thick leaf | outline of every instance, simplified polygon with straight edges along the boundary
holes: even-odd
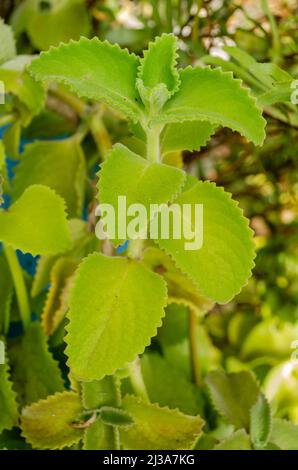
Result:
[[[113,450],[116,448],[117,436],[115,435],[116,431],[113,427],[105,424],[99,419],[98,419],[93,423],[86,429],[84,433],[83,444],[83,450]]]
[[[178,90],[180,82],[179,74],[176,68],[177,51],[177,40],[175,36],[171,34],[165,34],[156,38],[154,42],[149,43],[148,50],[144,51],[144,56],[140,61],[140,65],[138,73],[137,85],[144,104],[149,106],[149,112],[158,112],[169,98]]]
[[[7,361],[3,364],[0,363],[0,433],[5,429],[10,429],[17,424],[18,414],[18,407],[16,399],[16,395],[12,387],[9,375],[9,369],[8,365]]]
[[[110,237],[117,245],[125,240],[126,234],[118,236],[118,229],[123,229],[118,224],[118,217],[123,214],[118,214],[118,196],[126,196],[126,207],[136,203],[141,204],[146,208],[148,216],[150,217],[150,204],[158,204],[171,202],[179,193],[185,180],[185,174],[182,170],[166,165],[158,163],[152,163],[140,157],[132,152],[121,144],[116,144],[103,165],[100,172],[99,189],[99,197],[100,203],[113,205],[115,212],[115,237],[111,232]],[[146,223],[143,227],[140,223],[138,231],[146,234]],[[127,216],[127,223],[131,219]]]
[[[250,414],[250,432],[251,440],[253,444],[256,449],[260,448],[264,448],[267,444],[270,438],[271,428],[271,412],[269,403],[265,396],[261,393],[260,393],[256,402],[251,409]]]
[[[24,252],[29,252],[33,255],[44,254],[57,253],[65,251],[70,248],[70,238],[65,211],[65,205],[63,199],[48,187],[37,185],[28,187],[20,198],[10,207],[8,211],[0,211],[0,240],[6,243],[16,249],[20,249]]]
[[[244,428],[248,430],[250,421],[250,409],[255,403],[259,394],[259,388],[252,374],[248,371],[244,371],[237,373],[227,374],[222,371],[218,370],[212,372],[207,376],[206,381],[212,401],[217,411],[238,429]]]
[[[175,68],[177,56],[176,49],[177,51],[177,38],[172,34],[164,34],[161,36],[156,38],[154,42],[149,42],[148,50],[144,51],[144,56],[140,61],[141,64],[139,68],[138,76],[143,82],[144,86],[152,89],[156,86],[162,84],[162,83],[166,85],[168,91],[172,94],[176,92],[179,86],[179,74]]]
[[[94,233],[90,233],[86,222],[79,219],[70,219],[68,224],[71,240],[71,245],[70,250],[65,254],[69,257],[79,262],[83,257],[92,252],[99,249],[100,245],[100,241],[96,237]],[[34,297],[40,294],[47,287],[50,282],[50,273],[59,256],[60,255],[44,255],[39,258],[36,273],[32,284],[31,295]]]
[[[194,415],[202,412],[202,396],[200,390],[185,378],[179,369],[175,368],[158,354],[145,354],[142,358],[141,365],[145,385],[151,402],[157,403],[161,406],[167,406],[174,409],[178,408],[183,412],[187,414]]]
[[[153,404],[148,403],[144,403],[136,397],[128,395],[124,397],[123,404],[124,409],[133,417],[134,424],[126,429],[121,429],[120,433],[122,446],[126,450],[185,450],[192,449],[197,439],[201,434],[204,421],[198,416],[191,416],[183,414],[177,410],[173,410]]]
[[[239,429],[221,442],[216,446],[215,446],[214,450],[252,450],[250,442],[250,439],[244,429]]]
[[[95,38],[91,40],[82,37],[79,41],[61,45],[57,48],[52,48],[47,52],[41,54],[32,64],[30,68],[31,72],[38,80],[55,81],[67,85],[72,91],[80,96],[99,101],[103,101],[120,110],[134,120],[138,120],[141,112],[140,101],[135,85],[139,60],[135,55],[129,54],[127,50],[120,49],[118,45],[112,45],[106,42],[102,42]]]
[[[197,150],[206,145],[212,134],[215,132],[216,126],[206,121],[186,121],[184,122],[174,122],[167,125],[161,137],[161,148],[162,154],[179,150],[187,150],[192,151]]]
[[[196,68],[188,67],[180,72],[181,84],[178,91],[165,105],[159,116],[155,118],[155,121],[167,123],[167,122],[196,121],[201,120],[228,127],[236,131],[258,145],[262,144],[265,136],[264,128],[266,121],[262,118],[261,111],[257,106],[254,99],[245,88],[241,87],[241,81],[233,79],[232,74],[223,72],[219,69],[213,69],[196,67]]]
[[[117,406],[119,399],[115,378],[114,376],[105,376],[101,381],[84,382],[81,384],[82,388],[82,401],[85,409],[97,409],[103,406]]]
[[[19,159],[20,142],[21,136],[21,124],[19,120],[8,127],[3,136],[3,141],[5,148],[7,154],[10,158]]]
[[[41,400],[23,409],[21,423],[22,433],[28,443],[30,443],[34,448],[41,449],[61,449],[65,447],[69,447],[74,444],[80,441],[83,435],[83,431],[74,427],[72,424],[79,417],[81,410],[81,405],[78,395],[72,392],[64,392],[49,396],[46,400]]]
[[[104,424],[112,426],[122,427],[126,427],[131,425],[133,424],[133,420],[130,414],[126,411],[122,409],[113,407],[112,407],[105,406],[101,408],[100,413],[100,418]]]
[[[71,138],[60,141],[40,141],[26,146],[25,151],[22,155],[21,162],[16,168],[12,194],[14,200],[20,197],[26,188],[31,185],[40,184],[48,186],[57,192],[65,201],[67,206],[67,210],[70,217],[81,217],[83,207],[83,203],[85,179],[85,159],[79,142],[74,138]]]
[[[5,24],[3,20],[1,18],[0,21],[0,42],[1,46],[0,55],[0,64],[1,64],[11,59],[16,55],[16,51],[15,42],[12,30],[10,26]]]
[[[78,264],[73,259],[66,257],[60,257],[56,262],[51,270],[50,279],[51,284],[43,310],[41,318],[44,331],[46,335],[51,335],[59,325],[67,312],[68,306],[69,294],[72,283],[72,276]]]
[[[18,392],[18,399],[23,405],[31,403],[44,398],[56,392],[63,390],[63,382],[58,364],[53,358],[51,353],[49,352],[47,343],[40,326],[39,322],[33,322],[24,335],[18,339],[13,341],[9,348],[9,353],[12,366],[12,377],[16,391]]]
[[[13,291],[13,284],[11,275],[9,267],[5,258],[3,255],[0,255],[0,334],[7,333],[9,325],[9,320],[10,308],[12,299]]]
[[[182,204],[190,204],[192,216],[190,220],[184,217],[183,224],[199,237],[203,229],[203,244],[200,249],[192,250],[185,250],[185,244],[187,240],[183,237],[179,239],[158,239],[156,243],[172,257],[178,267],[191,278],[204,297],[220,303],[225,303],[231,300],[241,289],[247,283],[254,265],[254,247],[251,230],[248,226],[248,222],[243,215],[236,202],[231,199],[231,195],[213,183],[207,182],[198,182],[187,191],[183,192],[174,203],[183,208]],[[203,227],[195,225],[194,204],[203,204]]]
[[[279,418],[274,418],[272,424],[272,433],[270,438],[270,442],[276,445],[283,450],[298,450],[298,426],[294,425],[292,422],[284,420]]]
[[[174,303],[188,306],[196,311],[199,316],[209,311],[212,307],[213,303],[203,297],[200,293],[198,289],[191,280],[181,273],[171,258],[164,252],[153,246],[148,248],[144,251],[142,260],[146,266],[163,276],[167,283],[168,293],[168,303]]]
[[[155,335],[163,317],[166,298],[166,287],[162,278],[135,261],[118,257],[106,257],[98,253],[94,253],[84,260],[78,269],[70,299],[70,304],[68,334],[66,338],[67,346],[66,352],[69,357],[69,366],[76,377],[82,380],[88,381],[101,378],[114,372],[133,360],[150,342],[151,337]]]
[[[88,35],[90,31],[90,20],[84,0],[48,0],[45,2],[39,2],[35,0],[24,0],[14,12],[12,22],[15,29],[19,32],[25,29],[35,48],[42,49],[48,49],[48,47],[73,39],[78,39],[82,36]],[[46,8],[41,8],[44,3]]]

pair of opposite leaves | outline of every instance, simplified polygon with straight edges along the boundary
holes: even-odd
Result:
[[[204,135],[204,141],[196,142],[193,147],[204,145],[217,125],[228,126],[259,145],[264,140],[264,120],[252,97],[231,74],[207,68],[189,67],[183,70],[176,70],[176,38],[172,35],[164,35],[151,44],[141,59],[114,45],[94,39],[85,39],[50,49],[31,64],[30,71],[38,80],[62,82],[79,96],[104,101],[126,114],[132,121],[142,123],[147,129],[158,125],[164,128],[164,136],[171,136],[182,149],[185,129]],[[251,229],[238,206],[224,190],[208,182],[195,182],[179,169],[162,164],[147,161],[118,144],[112,149],[101,171],[99,186],[100,202],[112,204],[116,210],[117,195],[127,196],[127,204],[138,202],[148,207],[150,203],[204,204],[204,245],[199,251],[184,251],[184,240],[157,240],[157,244],[173,258],[179,268],[190,277],[204,296],[222,303],[227,302],[238,293],[249,277],[253,266],[254,253]],[[167,299],[165,280],[136,261],[123,258],[107,258],[95,252],[82,262],[78,270],[70,301],[67,351],[72,372],[81,380],[99,379],[126,365],[149,344],[161,323]],[[118,245],[120,240],[112,240]]]

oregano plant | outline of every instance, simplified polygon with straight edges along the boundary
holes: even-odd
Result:
[[[293,98],[296,94],[295,20],[288,5],[278,10],[278,23],[266,0],[258,6],[263,16],[251,18],[245,4],[203,5],[191,2],[129,2],[129,13],[125,2],[86,2],[82,0],[25,0],[0,4],[0,69],[0,449],[128,450],[162,450],[175,451],[297,449],[298,429],[297,360],[297,290],[296,169],[298,113]],[[240,27],[241,10],[248,21],[247,29]]]
[[[164,34],[149,45],[142,58],[107,42],[82,38],[49,50],[33,61],[29,69],[32,76],[38,80],[61,83],[79,96],[105,102],[125,114],[144,141],[146,148],[145,156],[137,154],[121,144],[115,144],[106,156],[99,174],[98,191],[98,202],[114,206],[117,222],[121,217],[117,205],[118,196],[125,196],[128,204],[140,203],[147,208],[151,203],[172,205],[202,204],[204,209],[204,241],[201,249],[186,251],[184,238],[176,239],[171,235],[168,240],[158,236],[153,242],[173,260],[175,265],[195,287],[202,297],[213,302],[225,303],[232,299],[246,283],[253,267],[254,249],[251,229],[236,202],[221,188],[212,183],[198,181],[187,176],[183,170],[164,163],[163,149],[198,148],[207,141],[218,126],[230,127],[258,146],[263,143],[265,122],[255,100],[243,86],[228,73],[198,66],[181,69],[177,66],[177,40],[173,34]],[[74,377],[82,381],[99,380],[125,367],[143,352],[161,325],[167,300],[167,289],[164,277],[145,266],[143,260],[148,244],[137,239],[129,241],[128,257],[110,257],[97,253],[88,256],[78,267],[71,289],[66,342],[70,368]],[[126,240],[110,234],[110,241],[117,247]],[[193,231],[199,230],[189,218],[186,222]]]

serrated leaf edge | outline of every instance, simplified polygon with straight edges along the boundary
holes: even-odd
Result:
[[[247,285],[250,278],[251,278],[253,269],[255,266],[254,260],[256,256],[255,246],[251,237],[251,252],[250,250],[252,260],[250,269],[250,273],[246,281],[232,297],[222,302],[212,298],[206,294],[197,281],[189,273],[179,266],[170,251],[164,248],[159,246],[158,240],[154,240],[154,241],[162,251],[163,251],[171,258],[175,265],[178,270],[194,283],[198,290],[201,295],[212,302],[215,302],[219,304],[225,304],[231,301],[234,297],[240,293],[243,288]],[[218,186],[213,182],[207,181],[198,181],[197,184],[203,184],[207,183],[212,185],[221,190],[221,192],[228,196],[233,203],[235,207],[239,210],[243,221],[245,221],[248,235],[249,234],[253,237],[254,233],[252,229],[250,228],[248,219],[244,216],[243,211],[239,206],[239,202],[233,199],[232,194],[229,192],[224,190],[224,187]],[[188,190],[189,191],[193,189],[193,187]]]
[[[235,87],[237,85],[239,90],[244,93],[246,98],[251,101],[251,105],[259,115],[260,119],[264,124],[262,136],[261,140],[249,139],[256,145],[262,145],[266,137],[265,132],[265,127],[267,123],[265,119],[262,115],[262,111],[258,103],[257,98],[250,93],[247,87],[242,86],[243,82],[242,80],[234,77],[232,71],[224,71],[219,67],[213,68],[209,66],[203,67],[198,66],[194,67],[188,66],[183,69],[179,69],[180,73],[186,74],[194,70],[199,69],[205,69],[209,70],[213,73],[218,75],[227,77],[231,83],[235,83]],[[206,121],[206,115],[202,115],[202,119],[199,119],[198,115],[195,116],[191,115],[185,115],[187,119],[182,119],[180,115],[176,116],[172,113],[162,112],[157,118],[153,119],[154,122],[167,123],[171,122],[192,121],[198,120]],[[225,123],[221,120],[213,120],[209,118],[208,121],[216,125],[220,125],[226,127]],[[238,133],[243,137],[248,139],[246,135],[234,126],[229,126],[229,128]]]
[[[118,369],[127,368],[130,363],[135,359],[137,355],[141,355],[150,344],[152,339],[157,335],[159,329],[162,325],[162,321],[166,314],[165,309],[167,305],[167,286],[165,281],[163,277],[152,271],[142,264],[142,265],[146,270],[159,277],[162,281],[164,289],[164,299],[162,307],[162,314],[158,323],[150,335],[148,342],[144,345],[143,349],[136,354],[130,356],[128,360],[120,366],[115,367],[112,371],[107,374],[94,378],[87,379],[85,378],[83,379],[78,376],[73,369],[70,363],[71,362],[69,354],[71,347],[68,341],[71,336],[70,327],[71,320],[68,315],[70,311],[70,308],[66,315],[67,320],[68,318],[68,323],[65,327],[66,334],[65,335],[64,340],[66,344],[65,353],[67,357],[66,363],[69,368],[74,376],[80,381],[89,383],[95,380],[98,381],[102,379],[108,375],[114,375]],[[82,259],[81,263],[75,273],[73,281],[75,285],[76,279],[79,275],[78,270],[87,260],[89,258],[99,254],[98,252],[93,252]],[[113,258],[120,258],[119,256]],[[103,257],[104,255],[100,253]]]
[[[46,446],[41,445],[37,445],[38,444],[35,440],[30,441],[28,437],[24,431],[22,425],[22,421],[23,413],[26,408],[38,408],[40,403],[50,403],[51,399],[54,397],[60,396],[60,397],[66,394],[68,395],[70,394],[74,396],[78,396],[78,394],[72,391],[68,391],[66,390],[62,392],[57,392],[53,395],[49,395],[46,399],[42,399],[27,406],[23,408],[21,416],[21,435],[26,441],[28,443],[32,445],[33,448],[36,445],[35,449],[36,448],[41,450],[45,450],[50,449]],[[72,445],[80,441],[83,437],[83,432],[81,437],[80,435],[76,438],[69,439],[66,443],[61,446],[57,446],[50,448],[53,450],[59,450]]]
[[[92,93],[81,93],[75,90],[71,84],[65,79],[56,77],[54,81],[65,85],[72,93],[81,98],[88,98],[92,100],[102,101],[114,108],[116,107],[130,118],[133,122],[137,122],[142,113],[141,100],[138,105],[130,100],[131,107],[126,105],[122,102],[117,101],[119,97],[117,93],[110,93],[116,97],[117,106],[115,106],[114,100],[106,96],[105,90],[102,90],[101,96],[99,99],[95,98]],[[52,46],[46,51],[42,51],[36,61],[51,54],[51,52],[63,51],[77,45],[91,43],[103,44],[109,48],[117,50],[117,53],[123,53],[139,62],[139,58],[134,53],[130,53],[127,48],[122,48],[116,43],[113,44],[106,40],[102,41],[96,36],[91,39],[81,36],[79,40],[76,41],[71,39],[68,43],[62,42],[57,46]],[[42,73],[38,72],[34,72],[29,68],[30,75],[34,77],[38,81],[46,82],[50,80],[45,79]],[[133,107],[135,111],[131,111]]]

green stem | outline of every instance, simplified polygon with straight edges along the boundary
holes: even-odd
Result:
[[[281,57],[281,50],[279,33],[277,25],[274,17],[271,12],[269,7],[268,0],[262,0],[262,8],[264,13],[268,18],[270,24],[272,35],[272,45],[274,54],[273,58],[275,62],[279,62]]]
[[[149,402],[149,399],[146,388],[143,378],[142,374],[140,360],[138,356],[132,363],[130,363],[128,367],[129,371],[129,375],[132,386],[136,394],[142,398],[145,402]]]
[[[151,127],[147,128],[146,132],[147,138],[147,159],[152,162],[155,163],[160,161],[160,135],[162,128],[161,126],[153,126],[155,127]]]
[[[31,319],[31,313],[27,291],[21,267],[18,260],[16,253],[11,247],[4,245],[3,247],[5,255],[9,265],[14,284],[17,300],[19,308],[20,314],[24,329],[25,330],[27,329],[30,323]]]
[[[189,341],[190,349],[191,365],[193,381],[196,385],[200,386],[202,377],[201,376],[201,369],[199,361],[198,333],[198,319],[196,313],[190,308],[189,315]]]

